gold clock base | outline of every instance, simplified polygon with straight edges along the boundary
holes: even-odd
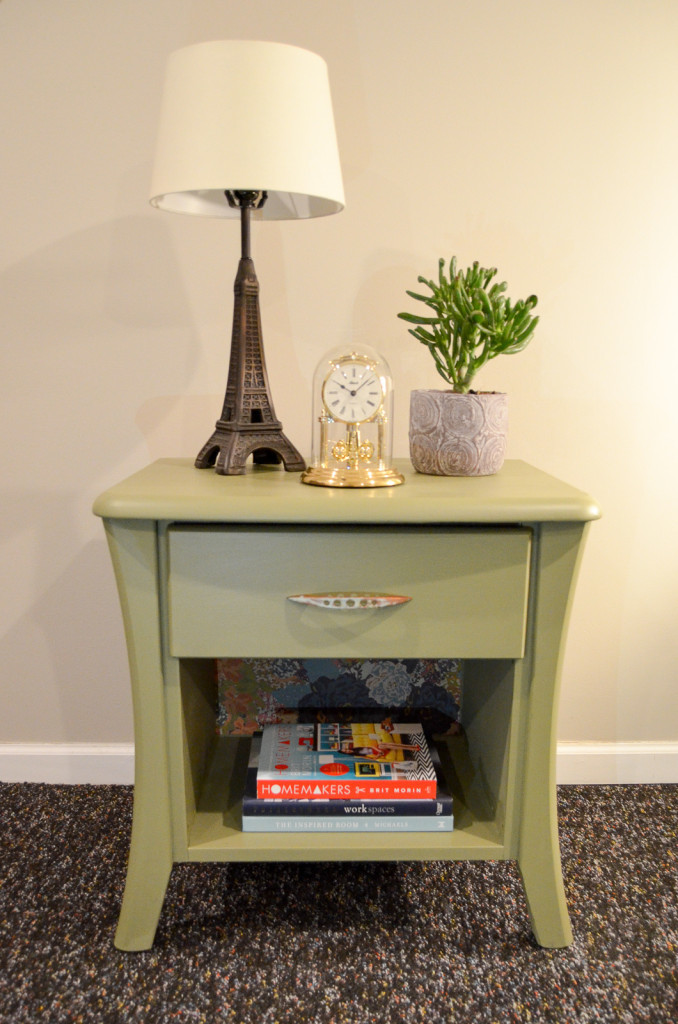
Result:
[[[301,482],[306,484],[319,486],[361,488],[391,486],[402,484],[404,480],[403,475],[393,469],[365,467],[354,469],[339,466],[334,468],[311,466],[304,471],[301,476]]]

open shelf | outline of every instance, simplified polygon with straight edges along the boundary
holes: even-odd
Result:
[[[373,860],[415,860],[502,859],[506,857],[500,821],[470,782],[474,776],[464,737],[447,738],[439,743],[446,775],[454,793],[454,831],[437,833],[418,832],[358,833],[244,833],[241,829],[241,794],[243,790],[250,743],[250,738],[221,737],[215,741],[197,803],[196,812],[188,828],[188,859],[192,861]]]

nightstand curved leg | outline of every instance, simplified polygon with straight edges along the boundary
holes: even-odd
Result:
[[[563,884],[559,851],[556,838],[555,848],[542,837],[541,841],[537,839],[532,849],[520,858],[518,863],[522,878],[533,932],[536,940],[540,946],[548,948],[562,948],[571,944],[573,939]]]
[[[129,659],[134,719],[135,755],[134,809],[127,878],[115,943],[118,948],[129,951],[147,949],[152,945],[173,861],[164,693],[157,591],[158,561],[155,523],[131,520],[106,521],[106,529],[120,596]]]
[[[114,944],[119,949],[125,951],[139,951],[149,949],[153,943],[172,866],[171,856],[159,857],[155,849],[133,834],[124,893]]]
[[[524,884],[534,935],[540,946],[558,948],[569,945],[573,940],[563,884],[558,832],[555,761],[556,749],[556,727],[563,637],[567,623],[572,592],[582,548],[581,542],[585,526],[580,523],[544,523],[538,530],[533,567],[533,631],[531,641],[527,644],[526,659],[530,667],[526,682],[529,695],[523,773],[523,790],[518,861]]]

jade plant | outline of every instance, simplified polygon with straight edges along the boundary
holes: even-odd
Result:
[[[424,303],[430,311],[427,316],[402,312],[397,315],[406,322],[417,325],[408,332],[428,348],[434,360],[437,371],[455,392],[467,393],[479,368],[500,354],[513,354],[522,351],[530,341],[539,319],[531,314],[538,301],[535,294],[514,303],[505,296],[506,282],[492,282],[497,273],[496,268],[488,269],[481,267],[477,261],[463,271],[457,269],[456,257],[452,257],[447,276],[444,258],[439,259],[438,283],[421,276],[417,280],[429,288],[430,296],[407,290],[409,296]]]

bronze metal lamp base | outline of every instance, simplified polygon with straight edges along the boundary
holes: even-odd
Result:
[[[302,472],[306,467],[303,458],[282,431],[282,424],[276,417],[270,392],[264,356],[259,303],[259,286],[250,252],[250,212],[265,203],[266,192],[226,192],[230,205],[240,208],[242,252],[234,285],[234,313],[228,378],[222,413],[213,433],[196,457],[195,466],[200,469],[213,467],[220,475],[240,475],[246,472],[246,462],[250,455],[256,464],[283,464],[286,471]]]
[[[252,455],[254,464],[283,464],[286,471],[303,472],[307,466],[300,454],[281,430],[266,431],[260,430],[246,430],[248,423],[240,426],[218,420],[213,434],[200,451],[195,461],[195,466],[200,469],[213,467],[219,475],[236,475],[246,473],[246,460]]]

